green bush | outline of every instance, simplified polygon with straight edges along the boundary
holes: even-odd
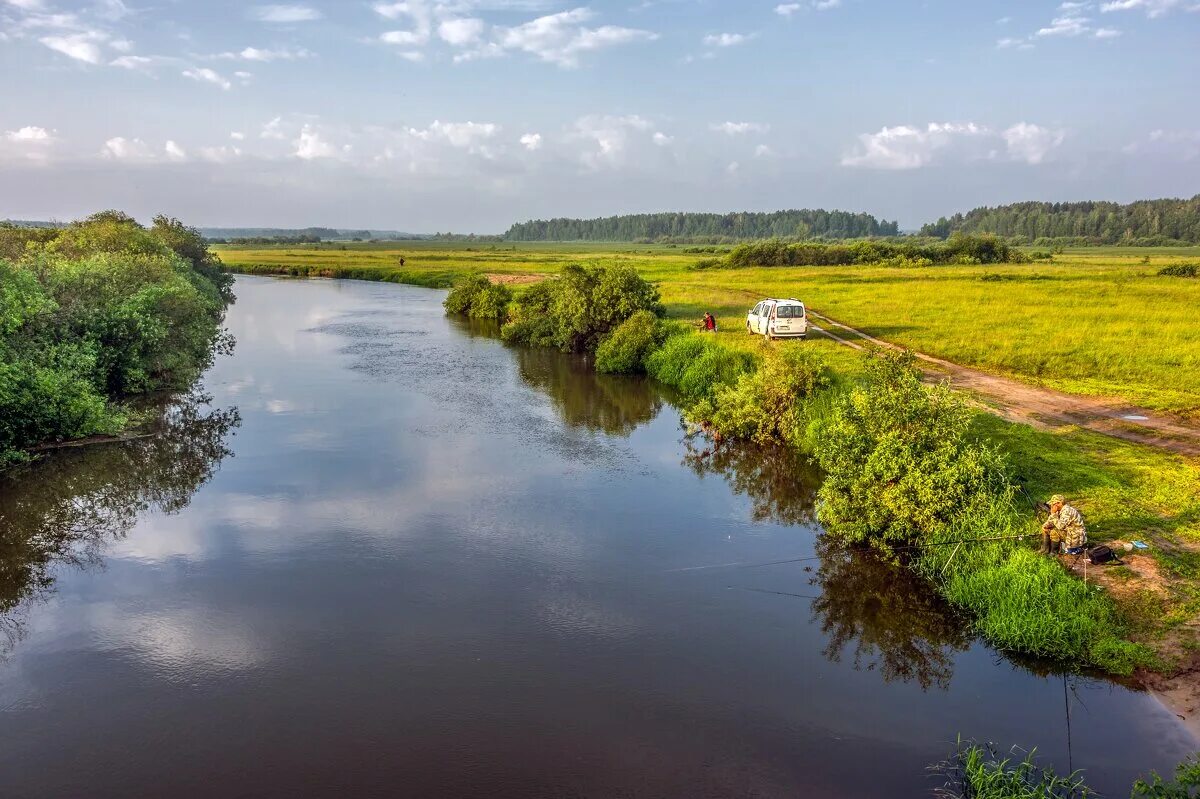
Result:
[[[596,351],[595,369],[601,373],[639,373],[645,371],[645,359],[652,350],[660,344],[666,332],[660,320],[649,310],[639,310],[622,323],[608,336],[602,340]]]
[[[502,284],[494,284],[490,284],[476,293],[472,301],[468,314],[472,318],[492,319],[502,321],[506,319],[508,311],[508,307],[512,297],[512,292],[508,287]]]
[[[1006,482],[1003,461],[997,449],[968,439],[970,412],[963,401],[944,386],[924,387],[911,355],[884,351],[868,356],[866,382],[843,396],[820,428],[816,459],[827,475],[820,491],[819,517],[833,535],[848,543],[871,545],[886,551],[897,545],[909,544],[942,530],[975,502],[986,502],[1011,491]]]
[[[708,423],[715,433],[724,438],[748,440],[758,443],[782,443],[798,445],[803,437],[805,401],[832,384],[831,372],[824,360],[806,347],[770,350],[757,370],[739,376],[735,384],[717,386],[710,400],[702,400],[692,412],[692,418]]]
[[[487,277],[481,274],[472,274],[455,284],[448,293],[443,303],[446,313],[453,315],[469,315],[472,306],[477,296],[491,285]]]
[[[662,314],[658,291],[631,267],[622,265],[587,267],[579,265],[565,266],[557,279],[541,283],[524,292],[512,310],[509,323],[501,333],[506,341],[539,346],[549,344],[570,352],[594,352],[601,340],[637,311],[645,310],[657,315]]]
[[[701,334],[682,328],[678,328],[646,360],[646,372],[657,380],[678,390],[685,405],[692,405],[711,396],[718,387],[735,383],[739,377],[755,369],[755,359],[748,353],[722,345],[711,335]]]
[[[986,235],[975,236],[955,235],[947,241],[885,241],[869,240],[841,243],[804,242],[792,243],[777,239],[744,243],[733,247],[725,262],[732,267],[765,266],[847,265],[890,264],[908,266],[960,263],[985,264],[1027,262],[1027,257],[1016,247],[997,237]]]
[[[1177,264],[1164,267],[1157,272],[1158,276],[1188,277],[1193,278],[1200,276],[1200,265],[1192,264]]]

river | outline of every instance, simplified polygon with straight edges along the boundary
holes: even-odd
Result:
[[[822,547],[810,511],[816,477],[782,453],[744,448],[709,453],[705,441],[687,438],[677,410],[648,381],[597,377],[580,361],[557,353],[515,349],[441,312],[441,292],[388,284],[242,277],[227,321],[238,347],[205,375],[202,398],[179,404],[152,438],[65,451],[0,477],[0,795],[18,797],[240,796],[669,797],[881,797],[926,795],[935,784],[925,767],[947,755],[958,735],[1037,748],[1051,763],[1085,769],[1092,787],[1119,797],[1145,768],[1168,770],[1197,745],[1172,714],[1143,692],[1006,658],[970,635],[965,624],[906,572]]]

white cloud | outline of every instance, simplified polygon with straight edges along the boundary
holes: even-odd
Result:
[[[42,37],[39,41],[48,48],[76,60],[91,64],[100,64],[104,59],[103,52],[100,45],[108,37],[97,31],[87,31],[63,35]]]
[[[931,123],[923,128],[908,126],[885,127],[877,133],[859,135],[859,146],[841,160],[842,166],[890,170],[906,170],[924,167],[939,161],[966,161],[1002,158],[1034,165],[1042,163],[1065,140],[1065,132],[1023,122],[998,132],[976,122],[961,123]]]
[[[775,6],[774,12],[780,16],[789,17],[805,9],[820,11],[830,10],[841,6],[841,0],[807,0],[803,3],[797,2],[786,3]]]
[[[893,170],[903,170],[920,168],[931,163],[936,152],[950,147],[960,140],[981,137],[988,134],[987,128],[971,123],[931,123],[923,129],[909,126],[885,127],[875,134],[860,134],[858,151],[846,155],[841,162],[843,166]]]
[[[568,136],[569,140],[583,143],[586,147],[580,154],[580,160],[587,167],[594,170],[621,163],[635,134],[644,134],[652,129],[652,122],[636,115],[621,116],[599,115],[590,115],[578,119]]]
[[[217,147],[207,146],[199,149],[199,155],[202,160],[213,163],[226,163],[242,155],[242,151],[239,147],[221,146]]]
[[[442,21],[438,27],[438,34],[441,39],[454,46],[463,47],[477,43],[481,38],[485,29],[485,23],[479,18],[456,18]]]
[[[43,127],[35,126],[26,126],[15,130],[5,132],[5,139],[12,142],[49,142],[52,138],[52,134]]]
[[[443,123],[436,120],[425,130],[409,129],[409,134],[419,139],[428,141],[441,140],[456,148],[487,155],[491,152],[482,146],[488,140],[494,137],[500,130],[499,126],[493,123],[478,123],[470,121],[457,123]]]
[[[257,7],[251,10],[251,17],[263,22],[284,24],[319,20],[323,15],[319,10],[303,5],[266,5]]]
[[[668,135],[660,131],[656,131],[651,138],[651,139],[654,144],[661,147],[670,146],[674,141],[674,137]]]
[[[1056,149],[1065,140],[1065,132],[1060,130],[1052,130],[1031,123],[1019,122],[1002,132],[1010,158],[1032,164],[1040,164],[1052,150]]]
[[[159,60],[152,57],[129,55],[125,55],[117,58],[109,62],[110,66],[132,70],[144,70],[153,67]]]
[[[1200,12],[1200,3],[1196,3],[1195,0],[1116,0],[1112,2],[1102,3],[1101,10],[1104,14],[1116,11],[1142,10],[1151,18],[1156,18],[1164,15],[1174,10],[1183,10],[1193,12]]]
[[[124,137],[115,137],[106,141],[102,150],[102,155],[107,158],[122,161],[153,161],[155,157],[154,151],[142,140],[138,138],[128,139]]]
[[[703,44],[709,47],[725,48],[743,44],[755,38],[755,34],[725,33],[708,35],[703,38]]]
[[[543,141],[541,134],[535,133],[526,133],[520,137],[519,142],[526,150],[535,151],[542,147]]]
[[[303,160],[338,158],[349,151],[349,145],[340,149],[324,139],[316,129],[306,124],[302,128],[297,139],[293,143],[295,149],[292,155]]]
[[[228,60],[240,60],[258,62],[270,62],[280,60],[297,60],[311,57],[312,53],[303,48],[281,48],[273,49],[267,48],[247,47],[239,51],[220,53],[213,57]]]
[[[235,141],[243,141],[245,138],[245,133],[238,131],[234,131],[229,134],[231,139]]]
[[[777,154],[768,145],[760,144],[755,149],[754,155],[758,158],[768,158],[773,157]]]
[[[207,83],[218,86],[224,90],[228,90],[232,88],[232,83],[214,70],[207,68],[190,68],[180,73],[185,77],[198,82]]]
[[[739,122],[727,121],[720,123],[714,123],[709,126],[711,130],[733,136],[754,132],[761,133],[769,131],[769,126],[764,124],[752,122]]]
[[[496,28],[494,44],[501,49],[526,52],[543,61],[567,68],[577,67],[582,54],[633,42],[656,40],[658,35],[648,31],[609,25],[589,28],[581,24],[595,17],[594,13],[585,7],[544,16],[514,27]]]
[[[164,149],[168,160],[179,162],[186,161],[188,157],[186,151],[173,140],[168,140],[165,144]]]

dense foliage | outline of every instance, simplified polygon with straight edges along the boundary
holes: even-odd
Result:
[[[733,248],[723,262],[711,260],[697,266],[701,268],[723,267],[890,264],[906,266],[926,266],[936,264],[972,264],[1021,263],[1027,260],[1026,256],[1008,243],[991,236],[955,236],[946,241],[861,241],[844,244],[809,242],[788,242],[777,239],[743,243]]]
[[[596,352],[595,369],[602,374],[626,374],[645,372],[645,361],[649,354],[660,345],[667,332],[667,326],[652,311],[638,310],[613,330],[611,334],[600,342]]]
[[[944,386],[924,387],[911,355],[884,351],[867,360],[867,381],[843,396],[823,425],[815,458],[828,475],[822,486],[819,516],[833,534],[848,543],[867,544],[889,551],[893,547],[916,543],[952,524],[960,515],[1007,492],[1002,459],[996,450],[968,439],[971,414],[964,401]]]
[[[574,264],[564,267],[557,278],[536,284],[519,296],[509,310],[509,320],[501,331],[506,341],[537,346],[553,346],[569,352],[594,352],[603,338],[638,311],[648,311],[656,315],[661,313],[658,291],[631,267],[622,265],[588,267]]]
[[[104,212],[59,229],[0,228],[0,464],[24,458],[22,451],[39,443],[117,431],[126,419],[118,403],[132,395],[156,390],[185,388],[205,369],[215,351],[228,343],[220,328],[225,306],[232,299],[230,279],[204,245],[198,232],[166,217],[157,217],[149,229],[119,212]]]
[[[1200,194],[1188,200],[1180,199],[1145,200],[1125,205],[1112,202],[1025,202],[995,207],[979,207],[965,214],[958,213],[922,227],[921,234],[945,238],[956,233],[980,234],[985,233],[1036,243],[1039,239],[1068,239],[1090,244],[1168,244],[1174,242],[1200,243]]]
[[[756,370],[739,376],[736,383],[717,385],[710,399],[703,400],[689,413],[692,417],[705,423],[717,437],[750,441],[757,444],[780,443],[802,446],[807,418],[805,412],[807,401],[832,384],[831,372],[822,358],[808,348],[786,348],[767,350]]]
[[[662,213],[627,215],[593,219],[566,219],[536,220],[515,224],[504,235],[505,239],[515,241],[628,241],[676,239],[755,239],[772,237],[837,239],[897,235],[899,231],[896,222],[880,221],[868,214],[820,210],[789,210],[774,212],[747,212],[723,214],[701,213]]]
[[[480,274],[473,274],[456,284],[449,292],[443,304],[448,313],[476,318],[504,321],[507,316],[509,304],[512,298],[512,292],[506,285],[494,284],[485,276]]]

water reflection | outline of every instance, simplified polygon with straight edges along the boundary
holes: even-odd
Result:
[[[700,476],[713,474],[722,476],[737,493],[746,495],[753,502],[752,517],[755,522],[774,522],[782,524],[805,524],[813,522],[816,492],[821,480],[819,470],[793,451],[780,446],[724,443],[718,446],[706,437],[696,435],[685,438],[684,463]]]
[[[820,561],[810,583],[820,588],[820,597],[812,602],[812,615],[829,639],[823,653],[831,662],[840,662],[845,651],[851,650],[855,669],[878,670],[885,681],[915,682],[923,688],[949,689],[956,655],[967,650],[972,640],[968,626],[915,572],[860,551],[848,551],[823,538],[816,543]]]
[[[241,423],[237,409],[208,410],[206,397],[193,393],[166,406],[145,436],[125,443],[104,444],[56,452],[30,465],[0,473],[0,636],[0,654],[7,654],[24,634],[24,612],[31,602],[46,597],[53,589],[55,567],[60,563],[84,568],[98,563],[104,545],[125,535],[143,513],[154,510],[173,515],[186,507],[197,489],[211,478],[221,461],[231,454],[225,439]]]
[[[521,348],[515,350],[519,374],[525,384],[547,396],[566,425],[619,436],[628,436],[639,426],[652,420],[663,406],[661,394],[651,382],[643,378],[597,374],[586,357],[567,355],[554,350]]]

